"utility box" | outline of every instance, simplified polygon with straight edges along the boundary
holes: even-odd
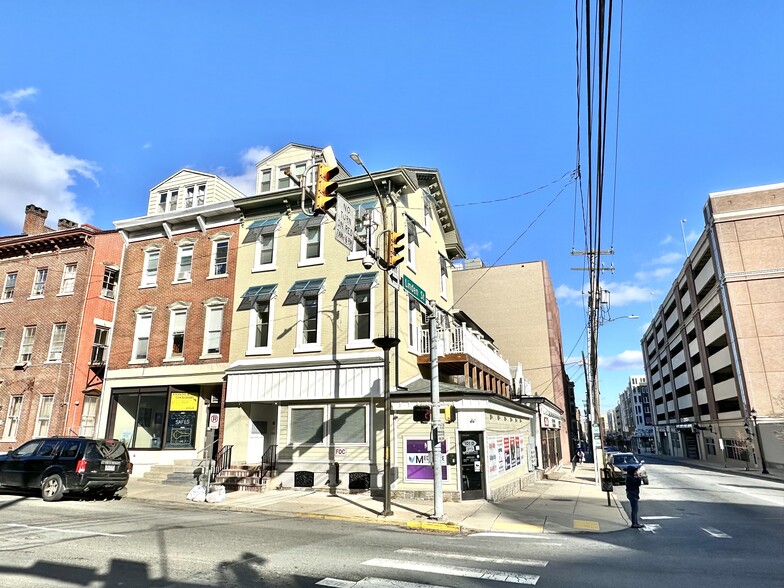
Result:
[[[600,469],[601,490],[608,493],[614,491],[613,483],[612,474],[610,469],[605,467]]]

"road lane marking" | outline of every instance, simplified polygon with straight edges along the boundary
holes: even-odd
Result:
[[[710,535],[717,538],[731,538],[731,536],[717,529],[709,527],[701,529]]]
[[[494,558],[490,557],[474,556],[458,553],[436,552],[410,548],[396,549],[395,553],[415,555],[428,555],[436,558],[469,560],[478,562],[493,563],[504,565],[516,565],[540,567],[545,567],[549,562],[541,560]]]
[[[739,488],[729,485],[720,484],[718,485],[724,489],[731,490],[745,495],[750,497],[769,502],[775,505],[780,507],[784,507],[784,500],[773,498],[756,494]]]
[[[48,527],[24,525],[25,524],[5,524],[4,526],[10,527],[23,528],[33,530],[67,533],[81,534],[85,535],[115,537],[126,537],[126,535],[120,534],[104,533],[96,531],[86,531],[71,529],[56,528]]]
[[[415,583],[384,578],[372,577],[366,577],[358,582],[344,580],[332,578],[326,578],[316,583],[316,585],[325,586],[332,588],[449,588],[430,584]]]
[[[641,530],[653,533],[655,535],[656,531],[661,529],[661,526],[657,524],[645,524],[641,529]]]
[[[326,586],[330,588],[351,588],[356,586],[356,582],[338,579],[332,578],[324,578],[324,579],[316,583],[316,585],[321,586]]]
[[[676,519],[681,517],[675,516],[641,516],[640,519],[645,520],[661,520]]]
[[[485,569],[422,563],[376,558],[361,563],[365,565],[376,567],[398,569],[421,572],[496,581],[519,584],[534,585],[538,582],[539,576],[535,575]]]

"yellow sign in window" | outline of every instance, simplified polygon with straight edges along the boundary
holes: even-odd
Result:
[[[198,395],[186,392],[172,392],[170,400],[170,411],[196,411],[198,408]]]

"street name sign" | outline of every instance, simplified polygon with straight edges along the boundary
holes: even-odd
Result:
[[[407,292],[419,302],[423,305],[427,307],[427,299],[425,291],[407,276],[403,275],[401,282],[403,289]]]
[[[334,232],[335,240],[342,244],[351,251],[353,248],[356,213],[354,207],[344,198],[338,194],[337,196],[335,226]]]

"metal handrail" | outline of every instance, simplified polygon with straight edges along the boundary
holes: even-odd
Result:
[[[277,445],[270,445],[264,453],[262,457],[261,464],[261,476],[263,477],[267,471],[275,470],[277,461]]]
[[[233,445],[224,445],[219,451],[216,457],[216,465],[214,475],[218,475],[224,470],[229,468],[231,464],[231,458]]]

